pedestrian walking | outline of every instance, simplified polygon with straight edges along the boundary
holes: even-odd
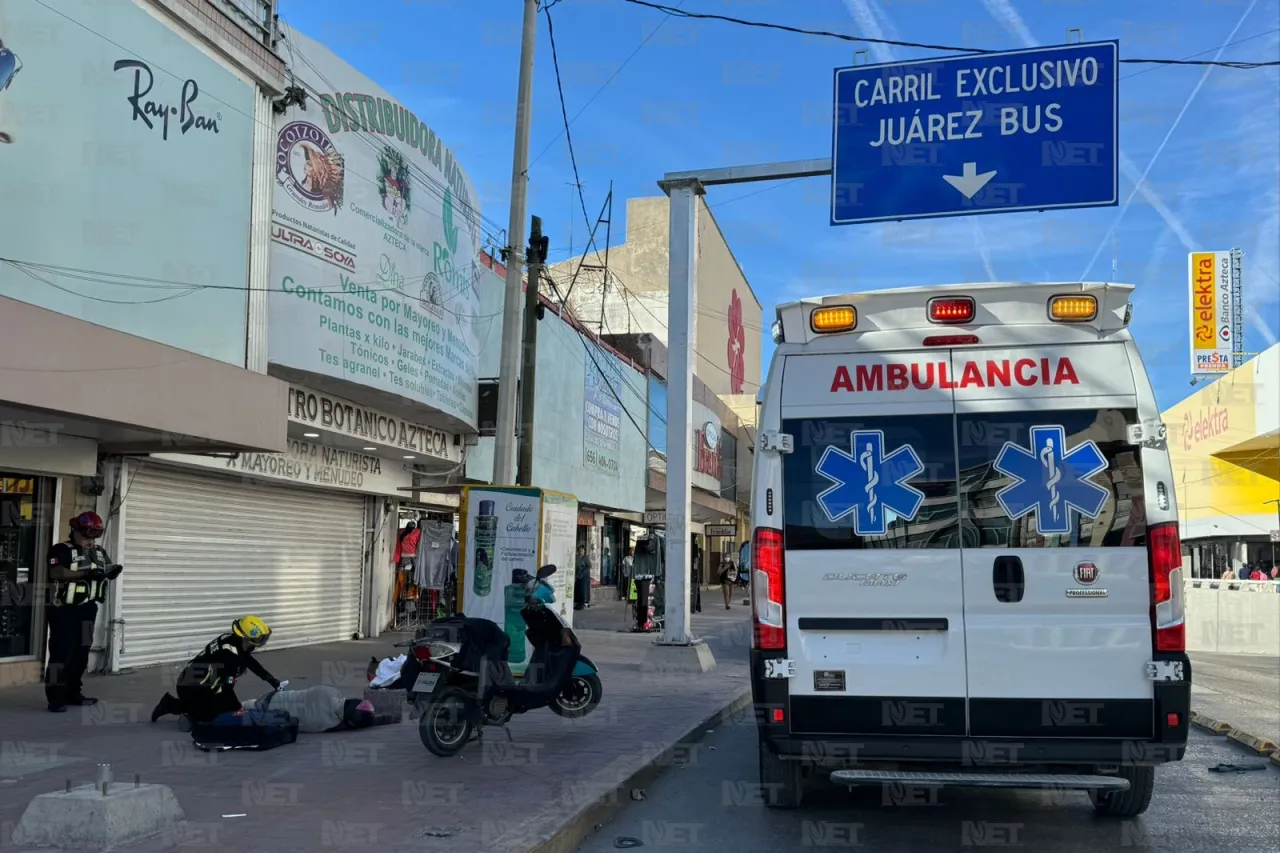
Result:
[[[730,610],[734,585],[737,579],[737,570],[729,553],[724,553],[720,569],[719,578],[725,609]]]

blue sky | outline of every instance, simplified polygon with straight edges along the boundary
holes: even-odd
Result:
[[[819,178],[785,184],[714,188],[707,197],[770,322],[774,304],[802,296],[924,284],[995,280],[1108,280],[1116,252],[1119,280],[1137,285],[1134,327],[1163,408],[1190,394],[1187,335],[1187,251],[1245,249],[1246,351],[1257,352],[1276,342],[1280,326],[1280,70],[1124,65],[1121,74],[1121,207],[831,228],[826,209],[829,181]],[[551,11],[579,169],[592,218],[614,182],[613,241],[623,241],[626,197],[657,195],[656,179],[678,169],[830,156],[831,71],[865,48],[872,63],[947,55],[936,51],[849,43],[709,21],[681,20],[618,0],[561,0]],[[507,224],[522,3],[517,0],[283,0],[281,14],[288,23],[321,41],[412,109],[453,148],[478,188],[485,219]],[[885,38],[1007,50],[1065,41],[1068,28],[1081,27],[1085,40],[1120,39],[1121,57],[1262,61],[1280,58],[1280,0],[723,0],[665,0],[693,11]],[[582,251],[588,226],[576,200],[544,16],[540,16],[534,88],[529,212],[542,216],[555,261]]]

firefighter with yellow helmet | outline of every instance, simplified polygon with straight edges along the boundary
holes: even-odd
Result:
[[[239,712],[243,707],[234,690],[235,681],[247,671],[251,671],[274,689],[281,689],[282,683],[270,674],[253,656],[253,652],[265,646],[271,635],[271,629],[258,616],[246,615],[233,622],[231,632],[218,636],[190,661],[178,678],[175,697],[167,692],[153,710],[152,723],[167,715],[184,715],[194,722],[208,722],[221,714]]]

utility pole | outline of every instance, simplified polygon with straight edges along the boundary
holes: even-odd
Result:
[[[549,247],[549,239],[542,234],[542,222],[539,216],[531,216],[529,247],[527,251],[528,283],[525,291],[522,364],[520,388],[520,436],[518,466],[516,483],[523,486],[533,486],[536,350],[537,344],[538,322],[542,313],[539,296],[541,272],[546,261]]]
[[[493,484],[502,485],[510,483],[516,460],[516,436],[517,380],[520,370],[522,280],[524,259],[520,244],[526,212],[534,53],[535,49],[538,0],[524,0],[523,26],[517,101],[508,241],[506,256],[506,281],[503,316],[494,456]]]

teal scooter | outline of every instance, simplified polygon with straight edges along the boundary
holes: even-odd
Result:
[[[463,618],[439,623],[411,644],[411,658],[400,671],[406,681],[413,680],[408,699],[419,710],[419,733],[424,746],[436,756],[448,757],[456,754],[487,725],[505,727],[514,715],[545,707],[563,718],[582,718],[596,709],[604,693],[597,666],[582,653],[582,646],[575,633],[554,610],[555,593],[546,579],[558,569],[547,564],[534,577],[523,571],[514,572],[512,582],[524,588],[525,602],[520,612],[533,651],[523,676],[514,678],[505,657],[511,634],[491,620]]]

